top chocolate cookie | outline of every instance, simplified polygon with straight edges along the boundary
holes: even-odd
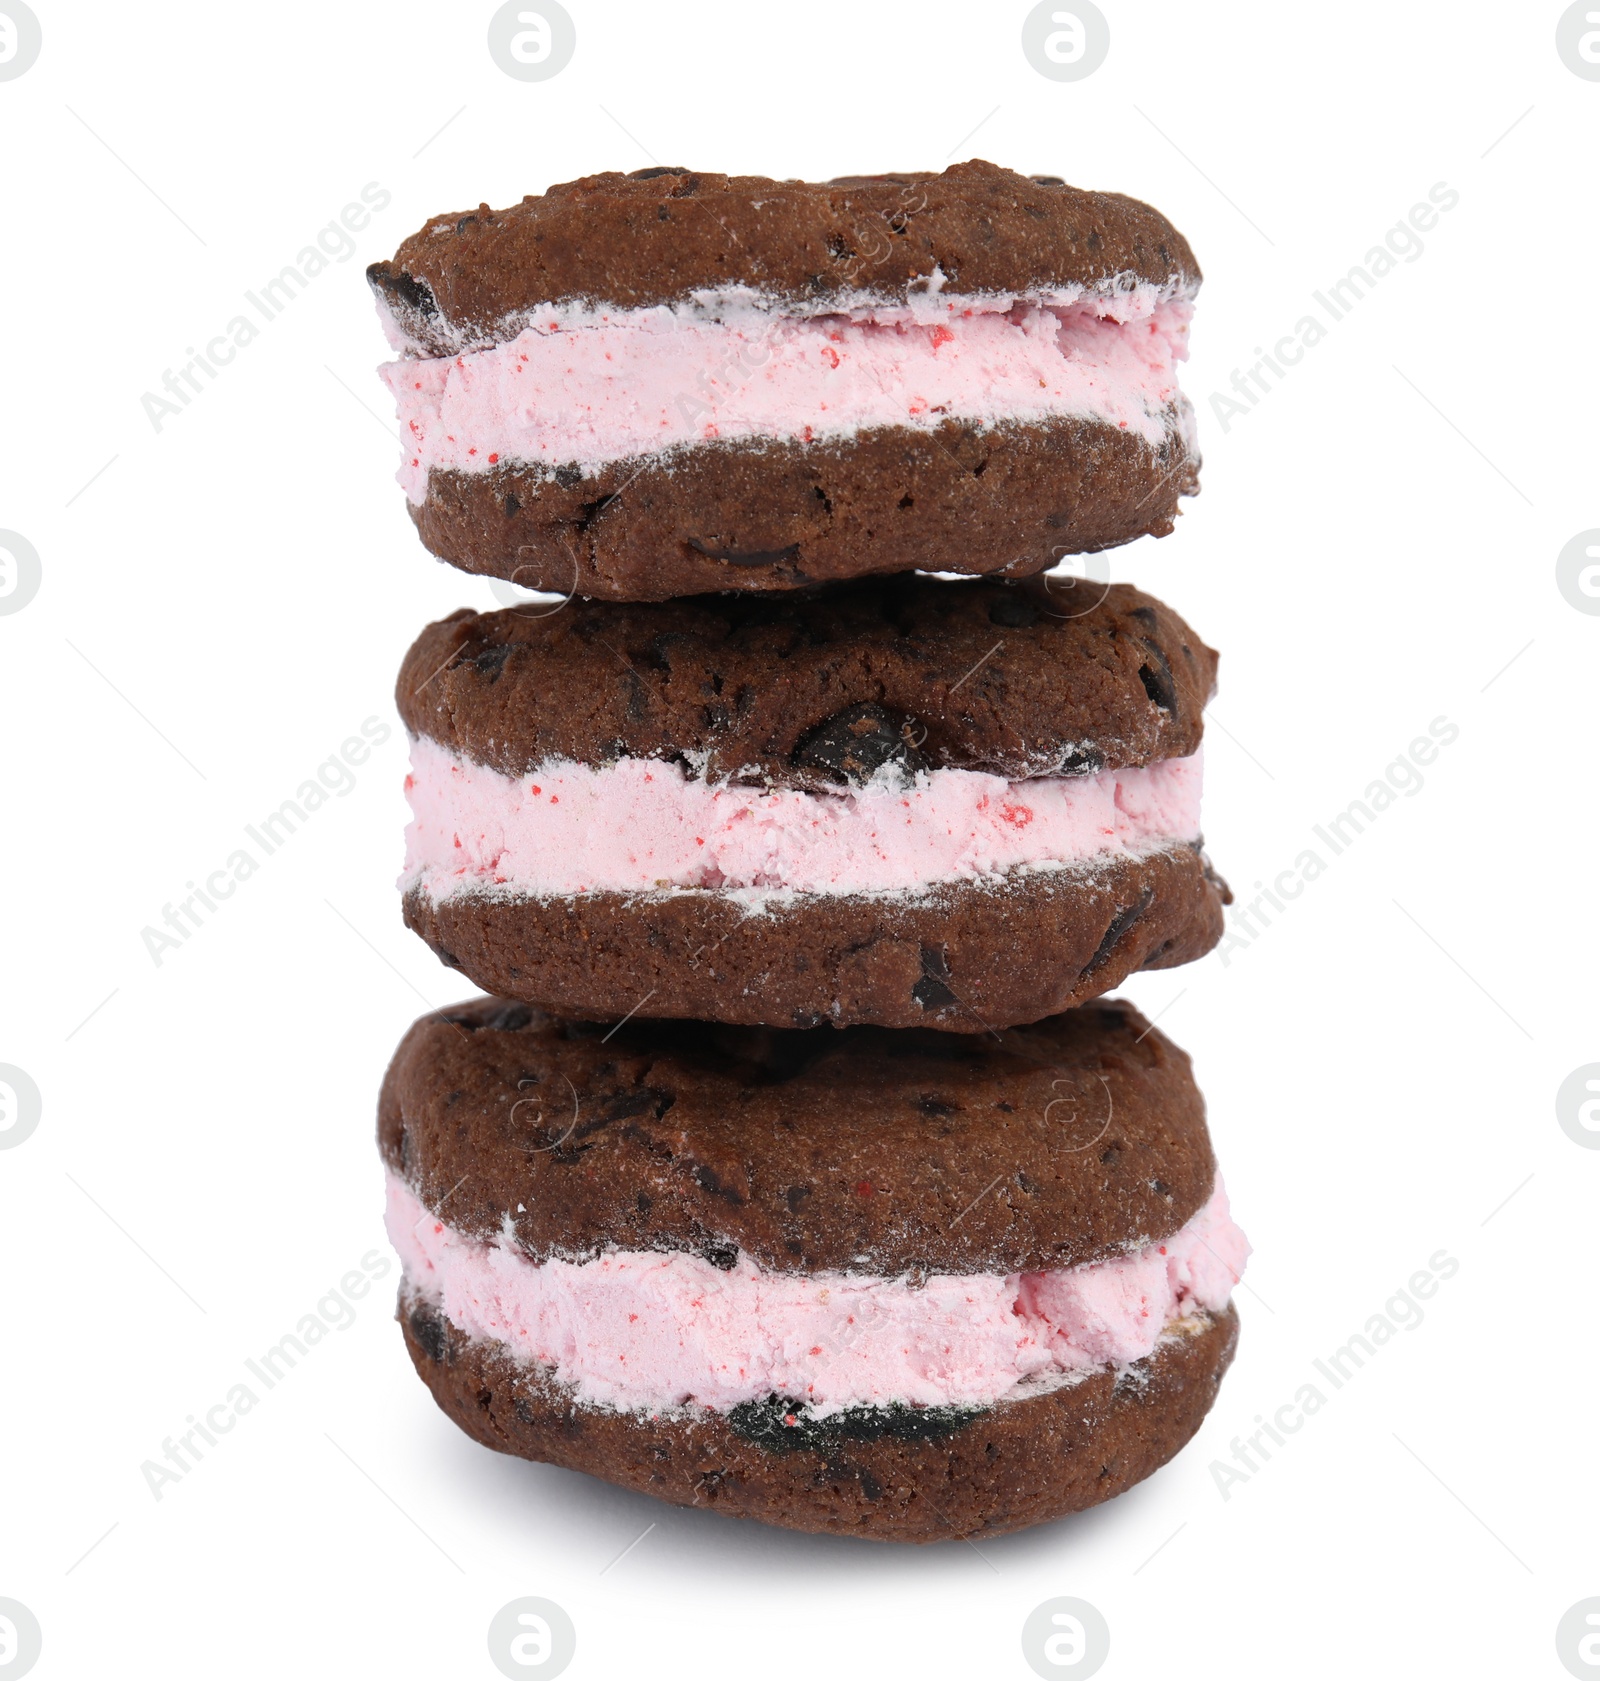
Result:
[[[590,1259],[614,1249],[697,1252],[728,1268],[740,1252],[778,1273],[844,1271],[1009,1273],[1097,1264],[1177,1234],[1211,1198],[1217,1170],[1188,1056],[1124,1002],[1113,999],[1006,1032],[962,1038],[918,1029],[768,1030],[637,1019],[608,1026],[573,1022],[491,996],[421,1017],[398,1048],[379,1097],[378,1138],[387,1165],[439,1216],[480,1243],[505,1238],[530,1259]]]
[[[1148,205],[974,162],[945,170],[803,183],[668,170],[589,176],[508,208],[436,217],[369,274],[397,360],[382,371],[397,404],[403,447],[400,477],[423,540],[441,559],[531,587],[625,601],[719,590],[780,589],[868,574],[917,569],[1027,576],[1075,554],[1170,530],[1179,497],[1199,488],[1191,409],[1176,385],[1199,273],[1185,239]]]
[[[872,301],[904,301],[929,293],[984,294],[1130,290],[1140,282],[1165,290],[1193,292],[1202,277],[1186,239],[1153,208],[1125,195],[1080,190],[1053,176],[1025,176],[976,159],[943,171],[851,176],[817,184],[665,167],[585,176],[500,211],[487,206],[436,216],[367,274],[409,350],[420,357],[448,356],[511,341],[549,305],[608,305],[625,310],[680,303],[741,286],[783,303],[787,312],[814,316]]]

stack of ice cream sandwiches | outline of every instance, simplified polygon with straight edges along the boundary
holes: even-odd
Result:
[[[407,924],[488,994],[418,1020],[397,1050],[379,1101],[389,1231],[404,1265],[399,1314],[412,1360],[442,1409],[486,1446],[578,1469],[665,1499],[804,1529],[914,1542],[1001,1533],[1099,1503],[1163,1465],[1200,1426],[1233,1353],[1245,1239],[1231,1219],[1187,1057],[1129,1006],[1103,997],[1133,971],[1190,962],[1217,943],[1227,894],[1201,848],[1199,748],[1217,657],[1175,612],[1131,586],[1094,583],[1061,561],[1172,527],[1179,497],[1198,488],[1191,412],[1175,381],[1199,273],[1185,240],[1147,205],[975,162],[943,171],[806,183],[663,169],[586,177],[515,205],[436,217],[369,274],[396,357],[382,372],[399,408],[407,504],[426,546],[456,566],[522,586],[502,612],[459,612],[425,629],[404,660],[396,693],[413,746],[403,896]]]

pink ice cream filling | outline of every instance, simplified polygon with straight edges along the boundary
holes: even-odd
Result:
[[[820,793],[708,782],[667,761],[629,757],[598,767],[558,760],[515,778],[455,754],[428,738],[417,738],[405,790],[414,817],[407,829],[403,888],[420,887],[434,902],[465,891],[517,896],[564,896],[596,891],[714,888],[758,894],[906,892],[1026,867],[1069,867],[1119,855],[1137,856],[1200,838],[1201,755],[1082,776],[1044,776],[1015,781],[979,772],[940,769],[895,781],[883,776],[851,791]]]
[[[1205,1207],[1173,1236],[1112,1259],[1058,1271],[884,1278],[836,1271],[790,1275],[762,1269],[745,1254],[726,1272],[694,1254],[611,1250],[593,1259],[532,1261],[507,1233],[494,1243],[476,1241],[432,1216],[402,1179],[388,1177],[386,1224],[409,1286],[470,1336],[498,1341],[522,1361],[547,1368],[585,1404],[649,1412],[695,1406],[721,1411],[777,1393],[803,1401],[813,1416],[872,1405],[979,1406],[1149,1356],[1168,1331],[1227,1306],[1250,1247],[1232,1218],[1220,1176]]]
[[[433,468],[480,474],[504,465],[594,470],[608,463],[718,440],[829,441],[882,425],[932,430],[949,418],[984,424],[1075,416],[1105,422],[1158,448],[1175,432],[1189,438],[1193,417],[1177,386],[1177,364],[1186,357],[1192,302],[1186,295],[1141,285],[1098,293],[1057,294],[1048,299],[931,294],[915,304],[866,306],[835,315],[795,316],[747,299],[711,310],[690,305],[610,310],[555,308],[534,316],[510,341],[452,357],[404,358],[379,369],[396,402],[403,450],[399,479],[412,503],[422,504]]]

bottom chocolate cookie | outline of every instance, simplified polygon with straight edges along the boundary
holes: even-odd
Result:
[[[980,1033],[1039,1020],[1111,990],[1137,969],[1177,966],[1206,954],[1221,937],[1227,892],[1197,846],[1184,843],[1136,857],[1118,856],[1075,868],[1021,870],[1002,876],[937,885],[913,894],[801,894],[752,897],[714,888],[551,896],[458,892],[436,901],[418,884],[404,894],[405,920],[441,957],[486,990],[592,1019],[684,1017],[772,1027],[859,1023]]]
[[[545,1370],[517,1361],[502,1344],[465,1335],[422,1297],[402,1289],[399,1315],[413,1362],[442,1410],[478,1442],[500,1451],[564,1466],[661,1499],[798,1530],[918,1543],[1003,1534],[1082,1510],[1113,1497],[1157,1470],[1186,1445],[1211,1407],[1235,1350],[1239,1323],[1233,1306],[1176,1322],[1146,1358],[1120,1368],[1103,1368],[1025,1397],[974,1407],[862,1407],[811,1421],[800,1400],[778,1396],[743,1403],[724,1413],[701,1408],[654,1416],[586,1405]]]
[[[620,601],[660,600],[714,591],[786,590],[828,580],[913,570],[1031,576],[1075,555],[1171,532],[1181,497],[1198,492],[1198,465],[1182,410],[1174,407],[1159,445],[1108,422],[1078,415],[988,425],[949,420],[935,432],[895,424],[864,429],[847,440],[706,443],[606,463],[597,469],[506,464],[489,473],[436,467],[427,475],[425,499],[409,509],[424,543],[435,555],[469,572],[509,578],[527,588]]]

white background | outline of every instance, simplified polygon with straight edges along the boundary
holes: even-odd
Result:
[[[1557,551],[1597,525],[1594,168],[1600,88],[1562,66],[1549,3],[1225,8],[1107,0],[1111,56],[1084,82],[1048,82],[1021,55],[1022,5],[669,6],[573,0],[577,57],[548,83],[513,82],[487,55],[488,4],[146,6],[35,3],[45,34],[39,63],[0,89],[6,371],[0,413],[0,519],[42,554],[39,596],[0,624],[7,796],[3,1061],[24,1067],[44,1093],[38,1131],[0,1156],[0,1593],[27,1604],[45,1630],[39,1676],[490,1675],[486,1625],[517,1594],[556,1599],[579,1629],[573,1676],[1023,1676],[1021,1622],[1047,1596],[1089,1599],[1113,1630],[1106,1676],[1558,1676],[1556,1620],[1599,1586],[1592,1215],[1600,1161],[1556,1125],[1559,1082],[1600,1055],[1593,984],[1594,678],[1599,625],[1556,590]],[[659,1505],[574,1474],[490,1455],[446,1423],[410,1370],[383,1286],[158,1503],[139,1469],[383,1239],[371,1115],[384,1061],[411,1017],[466,990],[399,923],[401,735],[159,968],[140,935],[372,715],[392,722],[392,673],[422,623],[491,593],[426,556],[406,519],[376,364],[386,353],[360,270],[436,211],[503,203],[582,173],[660,163],[813,178],[975,156],[1149,199],[1188,234],[1206,271],[1186,383],[1201,415],[1205,486],[1171,538],[1118,550],[1113,571],[1169,599],[1225,656],[1209,742],[1208,844],[1236,888],[1276,876],[1438,716],[1460,739],[1254,942],[1126,988],[1195,1058],[1236,1211],[1254,1242],[1239,1355],[1213,1415],[1178,1461],[1107,1508],[1006,1540],[911,1550],[796,1536]],[[358,242],[159,434],[139,402],[372,181],[394,197]],[[1224,432],[1208,402],[1440,181],[1461,201],[1282,384]],[[1460,1271],[1273,1459],[1223,1499],[1211,1470],[1441,1248]]]

